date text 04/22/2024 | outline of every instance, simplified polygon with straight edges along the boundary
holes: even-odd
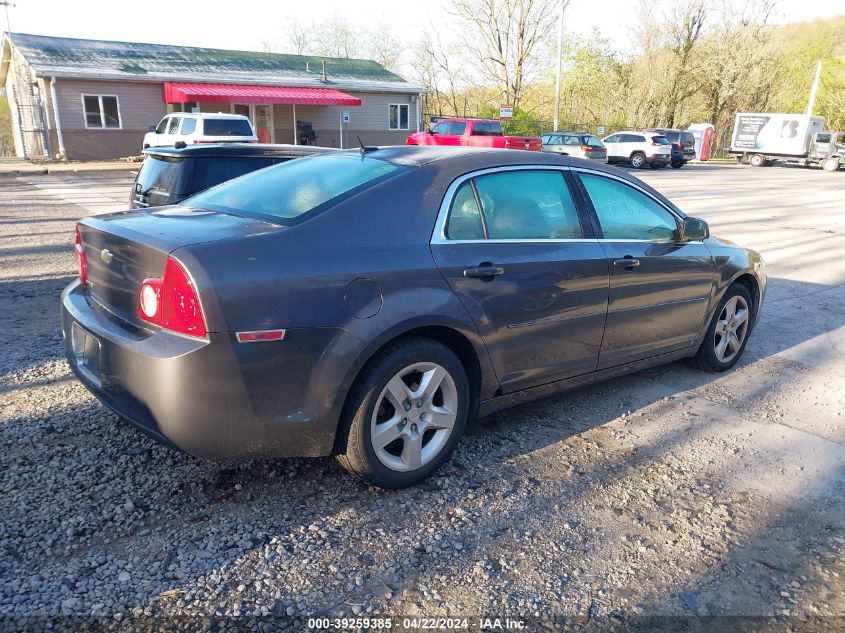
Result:
[[[351,618],[309,618],[308,623],[309,630],[389,630],[394,628],[402,630],[467,630],[471,625],[476,629],[486,631],[508,630],[517,631],[525,629],[525,621],[517,619],[493,617],[482,617],[475,619],[465,618],[419,617],[405,618],[377,617],[373,618],[363,617]]]

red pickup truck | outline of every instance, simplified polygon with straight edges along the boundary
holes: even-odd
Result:
[[[523,150],[542,151],[542,142],[539,137],[503,136],[500,123],[496,120],[453,118],[439,120],[430,130],[409,135],[406,141],[406,145],[427,145],[462,146],[519,149]]]

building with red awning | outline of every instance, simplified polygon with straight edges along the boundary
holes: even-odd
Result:
[[[76,39],[12,33],[0,45],[0,84],[5,86],[10,105],[17,155],[33,159],[109,159],[139,154],[144,133],[170,112],[221,112],[243,114],[250,118],[262,143],[310,143],[330,147],[347,147],[359,137],[368,145],[403,144],[408,134],[421,129],[419,106],[423,89],[370,60],[333,58],[135,43]]]

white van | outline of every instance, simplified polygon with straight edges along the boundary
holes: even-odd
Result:
[[[142,149],[160,146],[172,146],[181,141],[188,145],[198,143],[239,142],[257,142],[257,135],[249,119],[242,115],[218,113],[177,113],[165,115],[157,126],[150,126],[149,131],[144,137]]]

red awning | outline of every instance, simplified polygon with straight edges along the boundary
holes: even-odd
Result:
[[[164,87],[165,103],[208,102],[278,104],[350,106],[361,106],[360,99],[334,89],[243,85],[196,83],[179,83],[165,82]]]

